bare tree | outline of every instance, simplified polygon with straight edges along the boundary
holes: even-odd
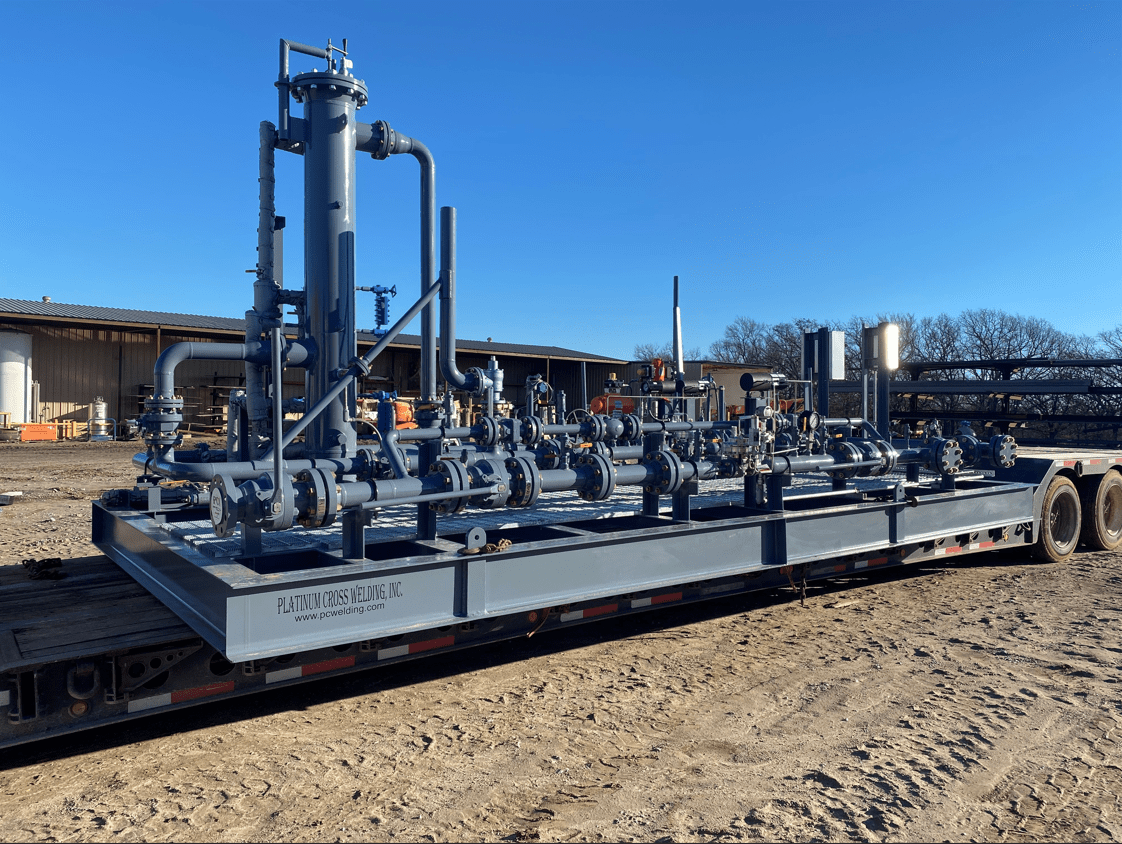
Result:
[[[1101,345],[1101,349],[1104,357],[1113,358],[1122,358],[1122,325],[1118,325],[1112,329],[1102,332],[1098,336],[1098,340]]]
[[[915,361],[946,362],[965,359],[967,353],[961,338],[960,327],[956,319],[943,312],[935,317],[925,317],[920,321]],[[940,374],[933,373],[928,377],[944,379],[961,378],[965,373],[961,370],[942,370]]]
[[[657,358],[667,361],[673,361],[674,357],[672,342],[667,342],[661,345],[650,343],[637,344],[633,349],[634,361],[647,361]],[[699,360],[702,356],[702,351],[700,347],[694,346],[683,350],[684,360]]]
[[[710,346],[709,355],[712,359],[732,363],[764,363],[771,326],[747,317],[737,317],[730,325],[726,326],[722,338],[716,341]]]
[[[791,322],[768,325],[746,317],[739,317],[726,328],[723,337],[712,344],[709,353],[712,359],[727,362],[766,366],[777,372],[793,377],[799,377],[803,332],[817,328],[817,323],[808,319],[799,319]]]

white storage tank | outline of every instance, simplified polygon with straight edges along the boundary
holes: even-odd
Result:
[[[0,410],[11,414],[9,421],[12,425],[33,422],[32,397],[32,338],[30,334],[10,329],[0,329]]]

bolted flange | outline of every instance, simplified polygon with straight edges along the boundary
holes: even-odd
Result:
[[[1010,468],[1015,464],[1017,453],[1017,447],[1014,438],[1009,435],[996,435],[989,440],[993,463],[1004,468]]]
[[[445,490],[451,492],[467,491],[470,486],[470,479],[467,469],[457,460],[440,460],[430,466],[430,474],[438,474],[443,476]],[[466,508],[469,496],[465,496],[441,500],[430,503],[430,508],[436,512],[443,515],[462,512]]]
[[[506,505],[513,507],[529,507],[535,503],[541,491],[541,474],[533,460],[523,457],[514,457],[508,459],[505,464],[510,476],[510,485],[511,493]]]
[[[577,458],[576,465],[580,467],[586,467],[586,473],[590,478],[590,482],[578,491],[579,496],[585,501],[599,501],[607,499],[614,491],[616,482],[616,469],[613,463],[604,455],[586,452]]]

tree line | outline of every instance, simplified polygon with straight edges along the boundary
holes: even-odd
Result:
[[[998,309],[984,308],[920,318],[908,313],[887,313],[830,322],[802,319],[772,324],[738,316],[709,348],[706,358],[711,361],[764,366],[795,379],[800,377],[803,333],[824,327],[846,332],[846,380],[860,379],[862,327],[888,321],[900,326],[900,363],[940,363],[1031,358],[1057,360],[1122,359],[1122,325],[1094,336],[1072,334],[1058,329],[1045,319],[1011,314]],[[934,395],[920,399],[893,397],[893,415],[930,413],[931,417],[951,422],[956,414],[993,416],[989,428],[981,428],[978,433],[1010,428],[998,418],[1017,413],[1040,418],[1023,422],[1009,431],[1021,439],[1054,442],[1118,442],[1122,423],[1122,395],[1052,392],[1011,399],[966,393]],[[1122,366],[1089,367],[1075,365],[1058,367],[1024,366],[1010,373],[990,367],[963,367],[923,371],[915,376],[918,380],[996,380],[1008,375],[1012,379],[1090,382],[1097,387],[1122,388]],[[669,345],[642,344],[635,347],[635,359],[672,358]],[[835,395],[830,413],[852,413],[861,405],[859,396]],[[914,375],[903,366],[892,375],[894,380],[910,380]],[[696,347],[687,351],[686,359],[700,359],[702,350]]]

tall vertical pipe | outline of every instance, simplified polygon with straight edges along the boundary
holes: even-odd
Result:
[[[346,73],[327,71],[302,74],[292,80],[292,89],[304,103],[305,287],[309,336],[317,348],[315,363],[306,373],[306,395],[309,408],[325,397],[344,374],[357,354],[354,310],[355,266],[355,176],[356,108],[367,100],[365,85]],[[356,433],[350,421],[346,391],[341,391],[308,427],[306,452],[309,458],[333,458],[353,455],[356,445]]]
[[[442,207],[440,220],[441,230],[440,265],[440,339],[439,360],[441,374],[452,390],[474,389],[478,388],[477,378],[462,373],[458,368],[456,361],[456,210],[452,207]]]
[[[278,287],[274,277],[275,181],[275,164],[274,151],[276,134],[274,126],[266,120],[260,123],[259,164],[259,191],[258,254],[252,310],[246,313],[246,344],[260,340],[264,330],[282,318],[276,297]],[[264,382],[261,364],[249,360],[245,364],[246,378],[246,407],[249,426],[247,440],[249,453],[241,456],[246,459],[257,458],[264,441],[269,407],[264,394]]]
[[[685,377],[684,368],[679,301],[679,277],[674,275],[673,302],[673,349],[674,361],[677,371],[677,380]]]
[[[272,328],[270,333],[271,349],[273,403],[273,444],[279,443],[283,435],[283,354],[284,342],[282,327],[278,325]],[[273,457],[274,487],[271,501],[273,514],[279,513],[283,508],[283,486],[281,481],[283,460],[283,452],[281,448],[273,447]]]
[[[259,214],[256,277],[254,283],[254,310],[263,318],[271,317],[276,307],[274,272],[275,182],[275,127],[267,121],[262,121],[259,128]]]
[[[426,146],[417,139],[395,132],[385,121],[379,120],[374,125],[359,123],[356,128],[357,150],[371,153],[374,158],[381,160],[392,154],[412,154],[417,160],[421,169],[420,202],[421,218],[421,295],[425,295],[435,283],[435,164],[433,156]],[[437,384],[437,316],[435,303],[429,303],[423,310],[421,316],[421,349],[420,390],[422,399],[435,400]]]
[[[427,146],[413,138],[410,152],[418,161],[421,167],[421,278],[420,291],[422,295],[431,288],[435,280],[435,164],[433,157]],[[435,302],[430,302],[421,313],[421,354],[420,389],[421,399],[434,399],[436,395],[437,377],[437,320]]]

